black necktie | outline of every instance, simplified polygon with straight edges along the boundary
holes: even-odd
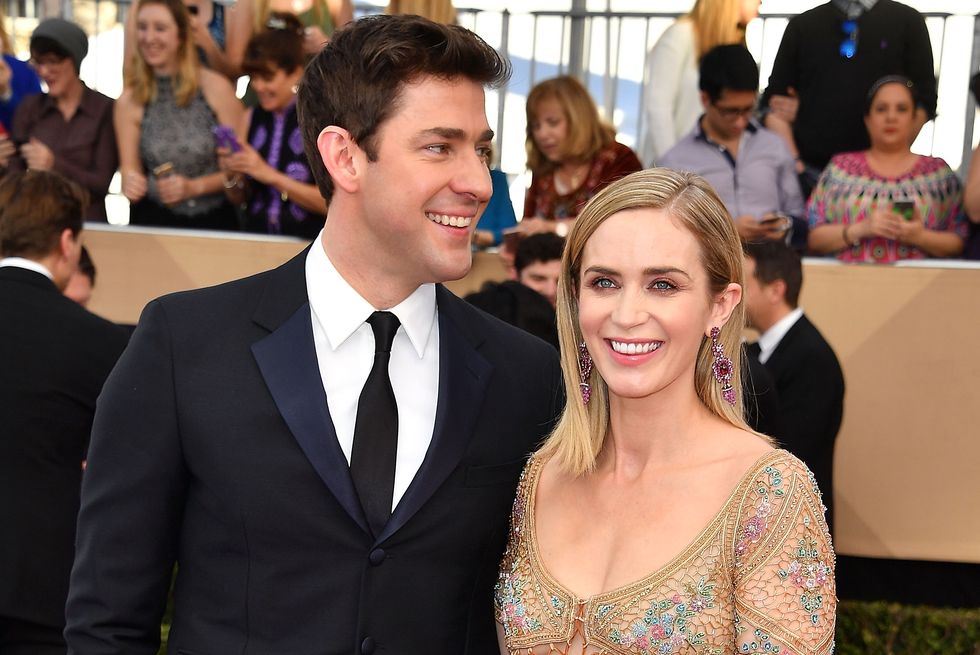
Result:
[[[395,472],[398,425],[397,405],[389,377],[388,368],[393,340],[400,324],[398,318],[390,312],[374,312],[367,321],[373,329],[375,340],[374,363],[358,401],[350,466],[352,478],[367,519],[375,536],[380,534],[391,513]]]

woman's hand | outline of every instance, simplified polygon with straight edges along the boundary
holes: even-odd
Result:
[[[129,201],[135,203],[142,199],[147,194],[147,180],[146,176],[139,172],[133,171],[122,173],[122,193]]]
[[[773,113],[780,118],[790,124],[794,123],[797,113],[799,105],[799,101],[794,88],[790,87],[787,90],[787,95],[774,95],[770,97],[769,106]]]
[[[880,237],[890,239],[897,239],[900,231],[903,220],[897,213],[879,206],[872,211],[867,219],[854,224],[850,233],[852,237],[863,239],[875,237]]]
[[[249,144],[242,144],[242,149],[236,153],[228,153],[223,159],[228,171],[235,173],[247,175],[258,182],[267,185],[271,183],[271,176],[274,170]]]
[[[0,167],[5,168],[9,165],[10,160],[16,153],[16,147],[8,136],[0,136]]]
[[[5,60],[0,56],[0,100],[6,100],[8,95],[10,92],[10,83],[12,76],[11,70]]]
[[[897,237],[898,241],[907,245],[917,246],[921,235],[927,229],[917,207],[913,207],[912,217],[908,220],[900,219]]]
[[[52,151],[42,142],[32,137],[29,142],[22,145],[20,151],[29,169],[48,171],[53,167],[54,161],[54,156]]]
[[[190,180],[182,175],[176,174],[172,174],[158,179],[157,186],[161,201],[165,204],[172,205],[193,197]]]

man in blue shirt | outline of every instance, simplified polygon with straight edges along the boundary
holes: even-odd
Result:
[[[804,203],[795,170],[794,160],[783,141],[775,134],[758,124],[752,116],[757,99],[759,76],[758,67],[747,49],[739,45],[723,45],[710,50],[701,60],[699,85],[704,112],[692,131],[665,154],[661,161],[662,166],[698,173],[709,181],[732,215],[740,235],[745,242],[785,239],[791,235],[793,243],[806,244],[806,223],[803,219]]]

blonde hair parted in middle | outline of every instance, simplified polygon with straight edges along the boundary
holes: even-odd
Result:
[[[741,5],[743,0],[697,0],[691,11],[681,19],[691,20],[696,38],[697,59],[699,60],[709,51],[719,45],[737,44],[745,45],[745,25],[740,24]]]
[[[547,457],[554,456],[563,471],[579,476],[593,470],[605,439],[609,424],[608,388],[595,368],[589,380],[592,390],[590,404],[583,403],[579,388],[578,344],[584,340],[579,326],[578,301],[582,259],[585,245],[599,226],[615,213],[637,209],[660,209],[689,231],[699,243],[701,262],[707,274],[712,298],[723,291],[731,283],[743,284],[743,259],[741,243],[731,218],[717,194],[703,178],[694,174],[663,168],[655,168],[634,173],[615,182],[592,198],[579,215],[568,236],[562,259],[557,300],[557,320],[564,382],[568,393],[564,413],[540,451]],[[732,383],[738,400],[734,406],[724,401],[720,385],[713,379],[711,341],[703,334],[695,365],[695,393],[711,412],[737,428],[752,431],[744,420],[741,402],[741,335],[745,320],[744,307],[740,301],[721,330],[719,341],[733,363]]]
[[[178,62],[177,70],[172,81],[174,95],[178,106],[184,107],[189,105],[199,88],[198,56],[192,40],[189,14],[182,0],[139,0],[135,9],[137,13],[144,7],[152,5],[159,5],[167,9],[175,21],[177,28],[179,45],[177,54]],[[156,76],[153,70],[141,55],[137,46],[130,63],[124,71],[125,85],[133,90],[134,100],[141,104],[145,105],[155,100],[157,95],[157,87]]]

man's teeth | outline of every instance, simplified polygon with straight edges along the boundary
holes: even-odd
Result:
[[[473,217],[453,216],[430,213],[426,213],[427,217],[434,222],[447,226],[458,227],[464,228],[469,226]]]
[[[636,343],[634,342],[628,343],[611,340],[610,342],[614,351],[621,354],[631,355],[642,354],[646,354],[654,351],[658,349],[662,343],[658,341],[643,343]]]

